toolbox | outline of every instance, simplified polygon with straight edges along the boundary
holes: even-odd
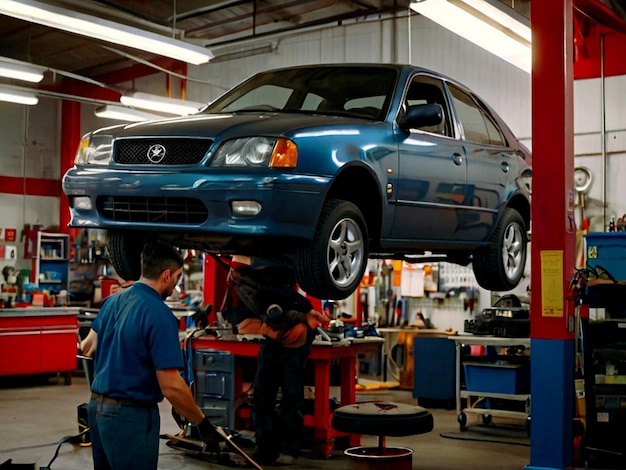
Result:
[[[235,398],[234,383],[235,379],[234,368],[234,356],[228,352],[212,349],[195,350],[195,400],[198,405],[213,424],[234,429],[235,421]]]
[[[530,337],[530,314],[528,308],[520,307],[491,307],[483,309],[473,320],[465,320],[464,325],[464,332],[479,335],[491,335],[501,337]]]
[[[585,251],[586,267],[594,269],[599,266],[611,275],[615,280],[619,281],[626,280],[626,232],[592,232],[584,235],[586,249]]]

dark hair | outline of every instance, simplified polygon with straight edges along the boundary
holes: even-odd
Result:
[[[175,248],[168,244],[160,242],[153,242],[145,244],[142,254],[142,276],[151,280],[156,280],[164,271],[169,269],[174,271],[183,266],[183,260],[180,254]]]

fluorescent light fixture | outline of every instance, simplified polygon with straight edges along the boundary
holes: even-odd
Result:
[[[213,58],[213,54],[206,48],[136,28],[117,23],[33,0],[1,0],[0,5],[0,13],[12,17],[81,35],[86,36],[148,52],[197,65],[205,63]]]
[[[531,68],[531,35],[530,28],[509,15],[493,4],[486,0],[413,0],[410,5],[411,9],[486,50],[530,74]]]
[[[107,105],[96,108],[94,112],[97,117],[117,120],[129,122],[136,122],[159,119],[163,119],[163,116],[160,116],[120,106],[110,105]]]
[[[183,116],[196,113],[202,107],[207,104],[166,97],[140,92],[134,92],[121,96],[120,102],[127,106]]]
[[[516,11],[497,0],[462,0],[462,2],[489,18],[529,43],[531,42],[531,31],[528,20],[521,15]],[[506,8],[510,13],[503,11]]]
[[[0,58],[0,76],[10,78],[36,83],[40,82],[43,78],[44,74],[43,68],[12,62],[4,62],[5,58]]]
[[[12,102],[13,103],[28,105],[35,105],[38,103],[38,99],[36,95],[32,93],[26,91],[16,90],[4,87],[0,87],[0,101]]]

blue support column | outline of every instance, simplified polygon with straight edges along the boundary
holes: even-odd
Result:
[[[524,470],[559,470],[571,468],[573,456],[574,381],[574,341],[569,339],[564,340],[544,339],[531,339],[531,462]]]

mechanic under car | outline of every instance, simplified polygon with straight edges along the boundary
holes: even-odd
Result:
[[[329,319],[314,309],[312,303],[305,297],[297,292],[293,273],[290,269],[260,260],[234,255],[228,277],[227,301],[222,314],[239,334],[261,334],[266,338],[261,343],[253,389],[253,426],[255,430],[256,448],[253,458],[261,465],[280,464],[285,465],[294,464],[301,451],[303,435],[303,419],[305,367],[318,328]],[[278,412],[276,405],[279,388],[282,392]]]

